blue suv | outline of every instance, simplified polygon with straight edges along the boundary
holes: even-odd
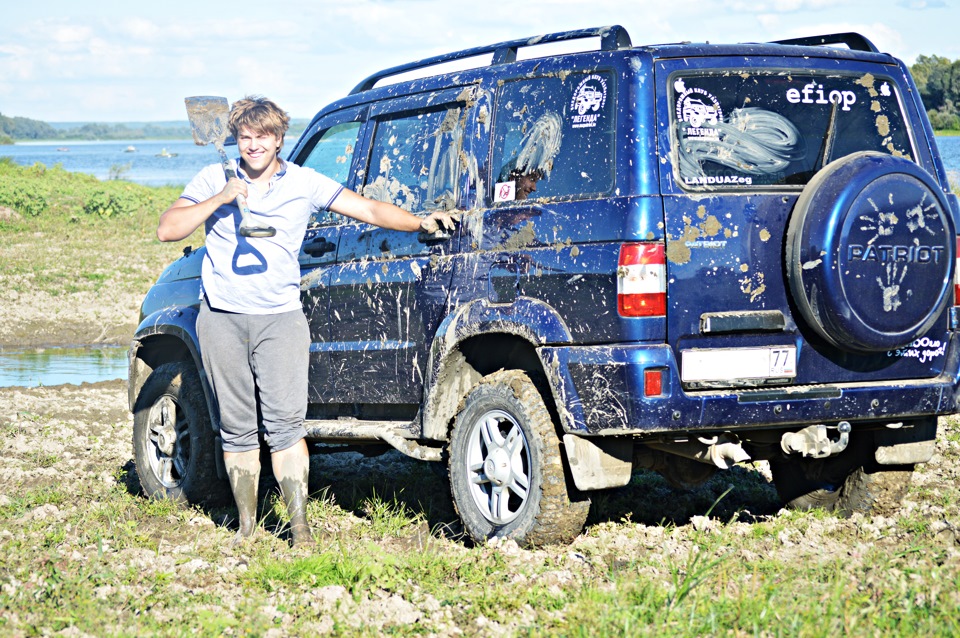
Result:
[[[637,469],[654,469],[679,488],[692,486],[739,462],[769,461],[776,488],[788,506],[864,512],[894,509],[916,465],[932,458],[938,416],[958,411],[957,198],[952,194],[917,90],[904,64],[852,33],[767,43],[633,46],[625,29],[618,26],[553,34],[457,52],[385,70],[362,81],[349,95],[318,112],[287,159],[318,170],[365,195],[394,203],[418,215],[437,209],[465,211],[456,234],[427,236],[384,230],[318,210],[301,245],[302,301],[311,329],[308,438],[324,444],[388,449],[447,466],[453,501],[468,535],[478,541],[500,535],[528,545],[569,541],[583,529],[593,491],[626,485]],[[137,469],[145,492],[153,496],[200,502],[226,493],[217,435],[218,411],[206,382],[195,333],[202,247],[169,266],[146,296],[130,353],[130,395]],[[581,39],[586,52],[540,55],[536,45]],[[446,71],[470,59],[479,68]]]

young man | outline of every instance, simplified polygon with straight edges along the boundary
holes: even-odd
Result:
[[[294,545],[314,543],[305,515],[309,462],[303,425],[307,404],[309,330],[300,302],[298,253],[312,211],[326,209],[391,230],[434,232],[455,227],[456,216],[438,212],[421,219],[393,205],[365,198],[315,171],[284,162],[278,155],[290,120],[273,101],[251,95],[232,104],[228,126],[237,141],[240,155],[237,177],[227,181],[220,163],[202,169],[175,203],[161,215],[156,236],[162,241],[179,241],[205,224],[207,250],[202,267],[202,298],[197,325],[203,363],[219,407],[224,460],[240,519],[239,539],[252,535],[256,528],[257,490],[260,472],[258,432],[258,410],[263,423],[272,466],[289,513]],[[238,196],[245,197],[255,221],[277,228],[275,237],[243,237],[238,232],[241,216],[235,203]]]

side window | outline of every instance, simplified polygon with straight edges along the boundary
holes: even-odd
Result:
[[[348,122],[341,124],[335,125],[320,134],[307,154],[299,163],[305,167],[311,168],[346,186],[361,126],[360,122]],[[329,211],[316,211],[311,221],[310,226],[323,225],[339,221],[340,217]]]
[[[349,122],[336,125],[328,129],[321,134],[307,156],[300,164],[305,167],[311,168],[346,186],[361,124],[357,122]]]
[[[459,106],[449,106],[400,114],[391,114],[377,120],[363,193],[366,197],[394,204],[412,213],[454,209],[457,201],[457,184],[459,173],[463,109]]]
[[[583,197],[611,192],[614,183],[615,92],[611,74],[607,71],[521,79],[505,82],[500,91],[495,109],[492,188],[492,201],[499,202],[538,198]]]

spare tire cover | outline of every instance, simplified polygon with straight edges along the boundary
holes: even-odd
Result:
[[[791,292],[802,317],[811,328],[830,343],[846,351],[864,353],[879,352],[903,347],[931,329],[953,296],[953,273],[957,242],[950,207],[933,178],[912,161],[875,152],[859,152],[830,163],[814,176],[802,192],[788,224],[785,258]]]

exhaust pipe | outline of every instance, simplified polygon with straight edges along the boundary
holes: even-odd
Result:
[[[655,441],[643,443],[649,447],[666,453],[674,454],[723,469],[728,469],[735,463],[748,461],[752,458],[743,448],[740,442],[735,436],[728,434],[723,434],[709,438],[700,437],[695,440],[667,443]]]

